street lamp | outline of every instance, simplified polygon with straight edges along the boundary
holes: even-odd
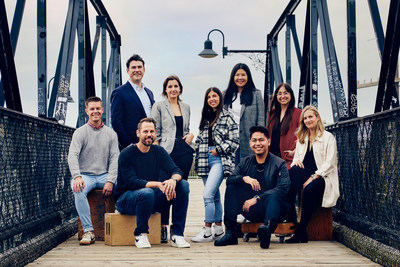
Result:
[[[198,54],[202,57],[205,58],[212,58],[217,56],[218,55],[212,48],[212,43],[209,37],[212,32],[217,31],[221,33],[222,35],[223,40],[222,49],[222,54],[223,58],[229,53],[267,53],[267,50],[228,50],[228,47],[225,46],[225,39],[224,35],[222,31],[218,29],[212,29],[208,34],[207,39],[204,43],[204,50]]]

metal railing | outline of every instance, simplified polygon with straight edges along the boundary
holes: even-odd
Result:
[[[6,109],[0,108],[0,213],[0,253],[2,266],[16,266],[25,264],[56,246],[77,231],[76,222],[77,216],[70,187],[71,176],[68,168],[67,159],[70,142],[74,129],[60,125],[54,122],[33,117]]]
[[[396,249],[400,249],[400,156],[399,152],[400,142],[400,108],[390,110],[373,115],[338,123],[326,128],[334,134],[337,140],[338,154],[339,179],[341,195],[335,208],[334,219],[337,222],[380,242]]]

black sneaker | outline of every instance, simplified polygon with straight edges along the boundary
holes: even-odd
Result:
[[[168,240],[167,227],[161,227],[161,243],[168,243]]]

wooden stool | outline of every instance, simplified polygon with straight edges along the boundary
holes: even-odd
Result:
[[[294,233],[295,229],[295,224],[290,222],[282,222],[281,224],[280,222],[274,232],[275,236],[279,237],[280,241],[280,243],[284,243],[284,238],[290,236]],[[257,231],[259,226],[265,224],[263,223],[256,223],[246,222],[241,224],[241,229],[244,234],[243,236],[243,240],[244,242],[248,242],[250,237],[256,237]],[[251,235],[254,234],[256,235]]]
[[[137,225],[136,222],[136,216],[132,215],[124,215],[117,213],[105,213],[105,244],[113,246],[116,245],[135,245],[134,231]],[[149,228],[149,232],[148,237],[150,244],[161,244],[161,213],[156,213],[151,215],[148,222]]]
[[[332,208],[315,207],[312,217],[307,227],[307,233],[309,241],[324,240],[332,240],[333,225],[333,221]]]
[[[90,208],[91,219],[94,230],[95,238],[100,241],[104,241],[104,217],[105,213],[113,213],[115,210],[115,204],[114,200],[112,196],[105,198],[104,197],[101,189],[95,189],[90,192],[87,196]],[[78,239],[81,240],[84,233],[80,219],[78,221]]]
[[[313,213],[311,219],[307,227],[307,235],[309,241],[323,241],[332,240],[333,226],[333,221],[332,208],[324,208],[318,205],[315,205]],[[300,201],[298,216],[298,223],[301,219],[302,201]],[[301,200],[303,195],[303,190],[301,190]]]

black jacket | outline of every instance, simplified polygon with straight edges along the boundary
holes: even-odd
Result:
[[[264,177],[266,185],[267,190],[259,194],[261,199],[265,199],[269,195],[274,194],[278,194],[282,200],[288,203],[287,196],[290,186],[290,179],[288,171],[286,164],[284,160],[270,153],[269,153],[266,159],[264,166]],[[242,178],[245,176],[256,177],[257,172],[255,155],[244,158],[241,160],[239,164],[236,168],[231,176],[227,179],[226,184],[228,185],[232,184],[239,185],[241,184],[246,185]]]

